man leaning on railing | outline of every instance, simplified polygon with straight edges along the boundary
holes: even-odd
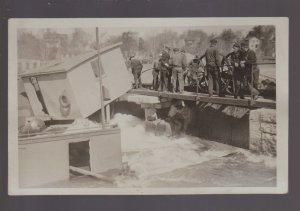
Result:
[[[251,96],[253,100],[257,99],[257,98],[259,94],[258,88],[259,76],[259,69],[256,63],[257,62],[256,53],[252,50],[249,49],[249,45],[247,41],[244,41],[241,45],[242,50],[241,51],[241,56],[240,61],[241,67],[245,74],[245,81],[249,88],[251,92]]]

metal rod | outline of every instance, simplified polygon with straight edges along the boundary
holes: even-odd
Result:
[[[251,64],[251,103],[250,101],[251,105],[252,106],[254,102],[253,91],[254,87],[253,86],[253,64]]]
[[[103,128],[104,128],[106,123],[105,118],[105,110],[104,106],[103,91],[102,75],[101,66],[100,52],[99,35],[99,29],[100,28],[96,27],[96,38],[97,54],[98,64],[99,78],[100,94],[100,98],[101,114],[100,119],[101,117],[101,123]]]

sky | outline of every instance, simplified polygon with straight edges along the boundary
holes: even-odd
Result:
[[[150,35],[154,35],[164,31],[165,30],[170,30],[175,31],[180,34],[185,31],[189,29],[200,29],[207,33],[208,34],[219,34],[225,29],[231,29],[234,31],[240,31],[244,37],[253,27],[253,26],[246,25],[248,26],[226,26],[222,25],[224,26],[210,26],[188,27],[168,27],[170,28],[162,27],[156,27],[130,28],[126,27],[122,28],[123,27],[113,28],[100,28],[99,30],[101,38],[99,39],[103,39],[105,40],[109,38],[110,36],[115,35],[120,35],[124,32],[127,31],[138,32],[139,36],[143,38]],[[74,29],[74,28],[54,28],[49,30],[58,32],[59,33],[71,35],[73,33]],[[44,30],[42,29],[23,29],[24,31],[29,32],[39,37],[41,37]],[[93,28],[80,28],[83,30],[91,36],[92,40],[95,40],[95,29]]]

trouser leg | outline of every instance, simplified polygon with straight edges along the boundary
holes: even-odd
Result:
[[[158,90],[158,86],[159,82],[158,79],[158,75],[155,71],[155,73],[153,73],[153,88],[154,90]]]
[[[178,76],[179,88],[179,92],[183,92],[184,90],[184,78],[183,73],[184,75],[183,70],[179,70],[178,72]]]
[[[239,77],[238,79],[240,83],[239,87],[239,91],[238,93],[241,99],[244,99],[245,87],[245,77],[243,73],[241,73],[240,72]]]
[[[209,79],[208,83],[209,93],[210,96],[213,95],[213,88],[215,88],[216,93],[218,96],[220,92],[219,91],[219,73],[217,68],[213,67],[212,67],[208,69],[208,81]]]
[[[237,75],[236,77],[235,72],[233,76],[233,81],[234,93],[234,97],[237,98],[239,91],[238,84],[237,80],[238,82]]]
[[[259,77],[259,71],[260,73],[259,68],[258,70],[254,70],[253,73],[253,85],[255,89],[258,89]]]
[[[172,71],[172,87],[174,93],[176,90],[177,76],[177,70],[174,68]]]
[[[219,78],[219,73],[217,69],[218,68],[216,68],[213,73],[214,78],[213,82],[214,81],[216,93],[218,95],[220,95],[220,91]]]
[[[247,77],[246,76],[247,80],[246,79],[250,92],[252,93],[252,97],[253,97],[259,94],[258,90],[255,88],[254,89],[254,85],[252,87],[252,83],[251,74],[249,76],[249,73]],[[254,80],[253,79],[253,84],[254,84]]]
[[[133,72],[134,82],[134,88],[137,89],[138,87],[138,76],[137,72]]]
[[[241,96],[241,83],[242,79],[241,74],[239,71],[240,70],[235,69],[233,73],[233,79],[234,89],[234,93],[235,99],[237,96]]]
[[[141,88],[142,87],[141,78],[141,72],[142,71],[138,72],[137,76],[138,74],[138,88]]]
[[[167,75],[168,79],[168,89],[169,91],[173,91],[172,81],[172,77],[173,71],[172,69],[168,69],[168,77]]]
[[[207,68],[208,83],[208,91],[210,96],[214,95],[213,94],[213,82],[212,69],[211,68]]]
[[[161,71],[160,75],[161,75],[160,79],[160,83],[159,87],[161,91],[166,91],[167,89],[168,84],[168,80],[166,71]]]

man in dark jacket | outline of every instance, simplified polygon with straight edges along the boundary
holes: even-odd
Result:
[[[241,68],[240,64],[241,52],[240,45],[237,43],[236,42],[233,46],[233,52],[229,53],[226,57],[226,65],[230,65],[230,69],[231,67],[233,70],[233,78],[234,94],[234,98],[237,98],[238,96],[242,99],[244,99],[244,73]]]
[[[171,79],[172,73],[172,67],[171,69],[169,65],[170,63],[170,50],[171,50],[170,48],[165,46],[163,51],[162,52],[162,61],[164,65],[166,72],[167,88],[168,91],[172,91],[171,86],[172,88],[172,83]]]
[[[134,87],[135,89],[140,88],[142,87],[141,80],[141,74],[143,67],[143,66],[140,60],[139,60],[135,58],[133,57],[135,56],[131,56],[129,60],[130,60],[131,70],[132,68],[132,73],[134,77]]]
[[[189,66],[188,72],[187,75],[188,79],[188,83],[190,86],[193,80],[197,80],[198,75],[200,66],[200,59],[198,55],[196,55],[194,59],[191,60],[188,66]]]
[[[213,39],[209,42],[211,43],[209,48],[207,49],[205,53],[206,63],[207,72],[208,80],[208,84],[209,96],[210,98],[213,94],[213,88],[215,87],[216,94],[220,96],[220,87],[219,83],[220,77],[220,72],[221,62],[219,50],[216,48],[217,40],[215,39]]]
[[[252,98],[256,99],[259,93],[258,89],[257,91],[259,79],[259,69],[257,66],[256,61],[257,63],[256,53],[252,50],[249,49],[249,45],[247,41],[244,41],[242,44],[242,49],[240,58],[240,62],[242,70],[244,71],[245,77],[246,82],[252,94]]]

